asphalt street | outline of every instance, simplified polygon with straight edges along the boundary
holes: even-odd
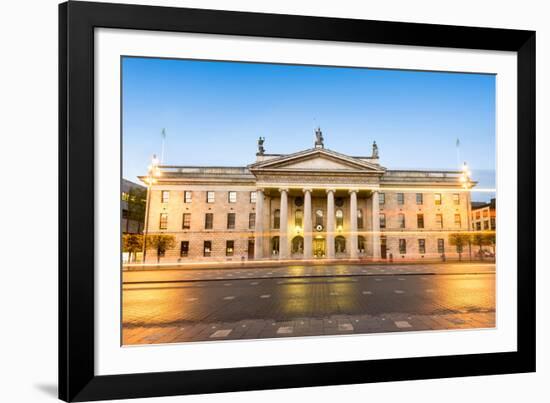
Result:
[[[339,275],[249,277],[245,271],[245,277],[162,281],[138,281],[123,284],[123,344],[134,344],[200,341],[218,339],[238,339],[348,333],[364,333],[390,331],[433,330],[495,327],[495,272],[476,273],[477,269],[466,273],[432,274],[395,270],[390,273]],[[235,270],[228,270],[225,274],[236,274]]]

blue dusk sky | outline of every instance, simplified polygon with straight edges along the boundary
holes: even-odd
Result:
[[[166,129],[164,165],[213,165],[244,166],[255,161],[258,136],[265,137],[266,153],[291,153],[313,147],[315,127],[320,126],[325,140],[325,147],[349,155],[371,155],[371,144],[375,139],[379,147],[381,164],[390,169],[459,169],[463,161],[467,161],[480,188],[495,188],[495,76],[489,75],[350,68],[142,58],[123,58],[123,177],[136,182],[137,176],[145,173],[152,154],[161,155],[162,129]],[[494,193],[473,193],[473,200],[488,200]],[[457,158],[457,138],[460,142],[460,162]]]

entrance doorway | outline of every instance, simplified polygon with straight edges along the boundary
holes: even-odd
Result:
[[[319,238],[314,238],[313,243],[313,253],[314,257],[319,258],[323,258],[325,255],[325,239],[321,237]]]
[[[248,259],[252,259],[254,258],[254,254],[255,244],[254,238],[249,238],[248,241]]]
[[[381,258],[384,259],[388,258],[387,257],[387,240],[385,236],[382,236],[380,239],[381,254]]]

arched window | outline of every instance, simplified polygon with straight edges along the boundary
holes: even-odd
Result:
[[[281,210],[277,209],[274,211],[273,218],[273,228],[276,229],[280,229],[280,211]]]
[[[271,239],[271,251],[272,255],[278,255],[279,253],[279,244],[280,244],[279,240],[279,236],[276,236]]]
[[[364,236],[358,236],[358,249],[360,253],[364,253],[366,248],[366,241]]]
[[[292,239],[292,253],[303,253],[304,240],[302,236],[297,236]]]
[[[343,227],[343,223],[344,215],[342,210],[340,209],[339,208],[336,212],[336,227],[340,229]]]
[[[301,228],[303,224],[303,214],[302,210],[299,209],[295,211],[295,226]]]
[[[358,229],[362,229],[364,228],[364,224],[363,217],[362,209],[358,209],[357,212],[357,227]]]
[[[316,219],[315,224],[316,226],[320,225],[323,226],[323,210],[319,209],[317,210],[316,211]]]
[[[336,253],[341,253],[345,252],[345,244],[346,242],[344,237],[342,236],[337,236],[335,239],[335,249]]]

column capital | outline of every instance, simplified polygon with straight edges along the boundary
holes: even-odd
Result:
[[[304,188],[302,189],[303,193],[310,192],[311,194],[312,190],[311,188]]]
[[[266,190],[262,187],[258,188],[256,188],[257,193],[258,192],[262,192],[262,193]]]
[[[354,193],[358,193],[359,191],[359,189],[349,189],[348,192],[350,194]]]
[[[334,193],[335,191],[335,189],[333,188],[329,188],[325,190],[327,191],[326,192],[327,194],[331,192]]]
[[[282,193],[283,192],[284,192],[288,193],[289,189],[287,188],[279,188],[278,191]]]

